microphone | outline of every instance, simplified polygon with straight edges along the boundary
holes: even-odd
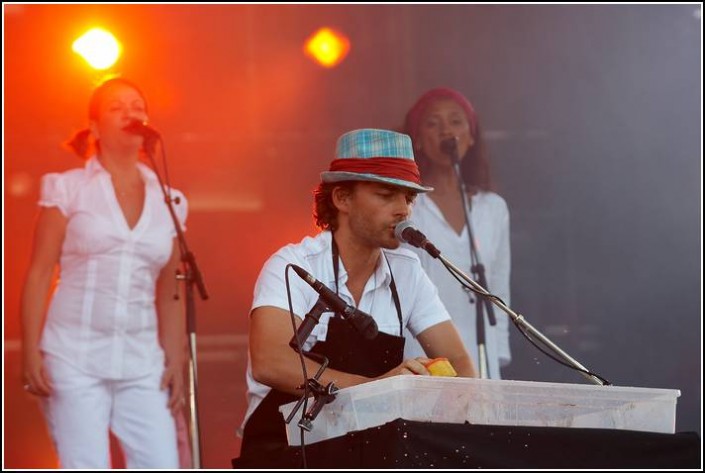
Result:
[[[291,268],[316,291],[332,311],[340,314],[346,320],[353,325],[353,327],[367,339],[372,339],[376,337],[378,333],[378,328],[373,318],[368,314],[348,304],[340,297],[302,268],[292,263]]]
[[[132,134],[143,136],[146,139],[160,139],[160,133],[146,123],[135,119],[122,129],[122,130]]]
[[[441,253],[426,237],[422,232],[415,228],[413,222],[409,220],[405,220],[396,225],[394,232],[396,238],[400,241],[425,250],[434,258],[438,258]]]
[[[441,141],[440,146],[442,152],[449,155],[453,164],[455,164],[459,162],[457,142],[459,137],[453,136]]]
[[[327,303],[320,296],[316,303],[306,315],[302,323],[297,330],[296,333],[289,342],[289,346],[298,352],[298,347],[303,346],[308,337],[311,333],[313,329],[318,323],[323,312],[328,311]]]

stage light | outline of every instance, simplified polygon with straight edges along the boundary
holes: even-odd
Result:
[[[122,48],[120,44],[112,34],[101,28],[93,28],[74,41],[71,49],[85,59],[93,69],[104,70],[109,68],[116,62],[120,55]]]
[[[306,40],[304,47],[305,53],[321,66],[328,68],[332,68],[338,65],[347,55],[350,49],[350,41],[345,35],[331,28],[324,27],[319,29]]]

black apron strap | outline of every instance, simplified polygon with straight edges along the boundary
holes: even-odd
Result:
[[[392,297],[396,308],[399,324],[399,337],[403,336],[403,321],[400,301],[392,270],[385,252],[383,252],[390,274],[391,279],[390,288],[392,293]]]

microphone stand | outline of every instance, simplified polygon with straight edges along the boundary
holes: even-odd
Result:
[[[464,213],[465,221],[468,233],[471,261],[471,271],[481,286],[488,287],[486,279],[484,266],[480,261],[470,220],[471,203],[468,199],[465,183],[461,175],[457,144],[457,136],[442,142],[442,150],[450,156],[457,182]],[[476,334],[478,349],[478,358],[480,374],[480,378],[485,379],[489,378],[489,369],[486,345],[486,333],[483,307],[486,303],[488,321],[492,326],[496,325],[496,320],[491,302],[487,298],[476,296],[477,301],[476,308]],[[472,296],[470,292],[469,297],[472,303]]]
[[[587,379],[591,382],[598,385],[607,385],[610,383],[596,376],[580,363],[569,355],[534,327],[521,315],[516,313],[497,298],[492,296],[486,289],[464,273],[455,265],[444,257],[440,253],[437,257],[450,269],[458,276],[469,284],[477,291],[512,318],[514,324],[539,340],[568,365],[576,369]]]
[[[190,412],[191,444],[194,469],[201,469],[201,460],[200,455],[201,447],[197,400],[197,361],[196,339],[195,335],[196,329],[194,286],[196,287],[202,300],[207,300],[209,296],[205,286],[202,274],[196,263],[195,256],[189,249],[182,229],[173,207],[173,200],[159,173],[154,156],[156,140],[161,142],[162,158],[164,158],[164,144],[159,136],[145,136],[143,146],[155,172],[176,231],[182,263],[185,269],[184,274],[177,270],[176,279],[185,281],[186,307],[186,321],[190,352],[188,371],[189,375],[189,400]],[[163,159],[165,170],[168,181],[168,172],[166,172],[166,160]],[[179,203],[177,198],[175,203]]]
[[[284,423],[289,424],[307,398],[310,391],[314,396],[314,402],[310,409],[304,415],[298,423],[299,427],[309,432],[313,429],[313,422],[324,406],[334,400],[338,389],[332,381],[324,387],[318,380],[329,364],[329,360],[323,355],[303,351],[302,346],[310,334],[315,325],[319,322],[321,314],[330,310],[323,298],[319,297],[316,303],[306,315],[303,322],[290,341],[289,346],[302,355],[321,363],[320,367],[314,377],[306,380],[305,384],[299,387],[304,389],[304,393],[295,406]]]

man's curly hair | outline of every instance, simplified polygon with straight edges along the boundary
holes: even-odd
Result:
[[[355,181],[345,181],[341,182],[320,183],[318,187],[314,190],[314,204],[313,217],[317,226],[323,230],[329,230],[333,232],[337,230],[338,226],[337,218],[338,214],[338,210],[335,206],[332,200],[332,192],[336,187],[340,187],[350,192],[352,192],[356,183]]]

